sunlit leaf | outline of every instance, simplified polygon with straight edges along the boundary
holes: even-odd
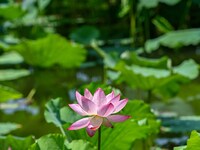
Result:
[[[6,150],[10,149],[15,150],[27,150],[31,144],[35,143],[34,142],[33,138],[31,136],[24,138],[12,136],[13,135],[10,135],[6,136],[0,136],[0,149],[2,150]]]
[[[74,140],[70,142],[67,141],[65,136],[64,136],[60,134],[50,134],[43,136],[36,141],[29,149],[30,150],[95,150],[97,149],[88,142],[89,141],[81,140]]]
[[[181,146],[177,147],[173,147],[175,148],[172,150],[185,150],[186,146]]]
[[[104,64],[106,68],[114,68],[117,63],[119,60],[120,59],[119,56],[118,56],[115,54],[106,54],[104,60]]]
[[[29,70],[21,69],[7,69],[3,70],[0,70],[0,81],[11,80],[17,79],[23,77],[30,75],[30,71]]]
[[[142,8],[142,7],[149,8],[153,8],[158,6],[159,2],[164,3],[168,5],[174,5],[181,1],[182,0],[140,0],[139,5],[138,3],[139,6],[137,7]]]
[[[107,77],[113,81],[117,81],[120,77],[120,73],[121,74],[118,70],[118,72],[116,71],[108,70],[106,73]]]
[[[122,0],[121,3],[121,9],[118,15],[120,16],[118,17],[123,17],[124,16],[129,12],[130,8],[130,3],[129,2],[131,1],[127,0]]]
[[[87,141],[81,140],[73,140],[73,141],[69,143],[67,142],[64,144],[66,145],[68,149],[73,150],[95,150],[98,148],[95,148],[95,147],[91,145],[92,144]]]
[[[168,77],[170,74],[171,73],[167,70],[163,69],[150,68],[146,67],[141,67],[137,65],[128,66],[123,63],[119,63],[116,67],[117,71],[119,71],[121,72],[120,81],[124,81],[129,84],[132,88],[140,88],[145,90],[149,90],[155,88],[155,84],[156,85],[164,78]]]
[[[48,123],[53,123],[58,127],[62,126],[63,122],[61,119],[60,112],[61,107],[62,109],[61,99],[60,98],[54,99],[53,99],[46,103],[48,104],[45,105],[46,109],[44,113],[45,118]]]
[[[35,40],[26,40],[20,44],[19,44],[15,46],[11,47],[11,50],[15,50],[19,52],[24,58],[25,61],[31,65],[43,67],[50,67],[55,65],[59,65],[66,68],[78,67],[85,59],[86,55],[86,51],[81,45],[73,43],[71,43],[64,38],[59,35],[55,34],[51,34],[53,35],[48,35],[47,37]]]
[[[157,134],[159,129],[159,122],[156,121],[155,117],[151,111],[149,106],[142,101],[136,100],[132,100],[134,101],[129,100],[129,102],[125,107],[123,110],[123,114],[130,115],[131,117],[130,119],[122,123],[118,123],[114,124],[114,128],[112,129],[106,129],[106,131],[102,133],[104,137],[108,137],[106,141],[104,141],[103,146],[104,149],[113,149],[111,148],[118,149],[122,149],[127,150],[131,148],[131,143],[132,143],[137,139],[145,139],[150,136]],[[116,144],[116,143],[120,143],[121,144]]]
[[[135,53],[136,52],[124,51],[126,52],[122,53],[121,57],[126,63],[130,65],[133,64],[145,67],[164,68],[162,69],[167,68],[167,64],[169,59],[167,59],[169,58],[165,56],[160,58],[154,59],[156,58],[148,58],[142,57]]]
[[[6,52],[8,49],[9,51],[9,48],[11,45],[19,43],[19,39],[18,38],[13,36],[14,35],[8,34],[6,35],[5,35],[1,38],[0,43],[0,48],[4,50]],[[9,52],[5,53],[6,55],[10,53],[7,53]],[[15,52],[10,52],[13,53]]]
[[[194,60],[190,59],[188,60],[186,60],[180,64],[180,65],[173,68],[173,72],[181,75],[190,79],[194,79],[198,77],[199,73],[199,66]]]
[[[148,40],[145,45],[146,45],[146,51],[150,53],[151,52],[158,49],[161,45],[162,46],[168,47],[173,49],[183,47],[183,46],[196,45],[200,43],[200,30],[199,28],[189,29],[173,31],[167,33],[155,39]]]
[[[194,132],[193,130],[190,136],[190,138],[187,142],[187,146],[185,150],[200,150],[199,144],[200,142],[200,133],[198,133],[198,132],[194,130]]]
[[[35,144],[34,144],[28,149],[31,150],[68,150],[65,145],[65,138],[66,140],[65,136],[64,136],[60,134],[50,134],[43,136],[37,140]]]
[[[138,100],[132,100],[134,101],[129,100],[129,102],[123,110],[123,114],[128,115],[132,116],[131,117],[130,119],[122,123],[118,123],[114,124],[114,128],[112,129],[106,129],[102,134],[103,137],[108,137],[106,141],[104,141],[103,146],[104,149],[113,149],[111,148],[118,149],[122,149],[127,150],[131,148],[131,143],[132,143],[137,139],[145,139],[149,136],[151,136],[157,134],[159,129],[159,122],[156,121],[155,117],[150,110],[149,106],[143,102]],[[116,143],[120,143],[121,144],[116,144]]]
[[[5,49],[9,47],[9,45],[3,41],[0,41],[0,48]]]
[[[79,118],[80,120],[80,116],[78,115],[67,106],[60,109],[60,114],[61,120],[65,123],[72,123],[78,120]]]
[[[182,0],[172,0],[174,1],[170,0],[159,0],[159,1],[168,5],[175,5],[181,1]]]
[[[150,0],[140,0],[140,3],[138,4],[139,6],[137,7],[142,8],[142,7],[149,8],[153,8],[157,6],[159,2],[159,0],[154,0],[148,1]]]
[[[163,78],[169,76],[170,72],[167,70],[162,69],[158,69],[147,67],[142,67],[135,65],[133,65],[127,68],[130,70],[131,70],[137,74],[139,74],[145,77],[150,77],[152,76],[159,79],[159,78]]]
[[[21,127],[21,125],[14,123],[0,123],[0,135],[8,134],[8,133]]]
[[[187,145],[185,146],[175,147],[174,150],[200,150],[199,144],[200,142],[200,133],[196,132],[198,131],[193,130],[191,133],[190,137],[187,141]]]
[[[8,5],[4,4],[6,5],[1,4],[0,7],[0,16],[1,16],[6,19],[11,19],[9,20],[15,19],[21,17],[24,13],[22,9],[21,10],[20,5],[12,4],[14,5],[9,4],[11,5]]]
[[[107,73],[108,77],[117,83],[117,84],[124,83],[128,84],[131,88],[135,89],[150,90],[156,95],[159,97],[167,99],[168,98],[174,96],[178,93],[180,89],[180,85],[182,85],[189,82],[193,79],[197,78],[197,77],[199,73],[199,67],[197,63],[196,63],[192,60],[186,60],[178,66],[172,67],[169,70],[167,65],[168,63],[167,58],[159,59],[156,60],[139,57],[135,55],[131,55],[127,57],[123,56],[124,60],[123,61],[119,61],[113,69],[117,72],[111,71]],[[140,65],[135,65],[135,64],[139,64]],[[162,68],[157,68],[157,67],[161,67]]]
[[[0,85],[0,102],[4,102],[10,100],[22,98],[23,95],[19,92],[11,88],[6,86]]]
[[[14,36],[14,35],[9,34],[4,36],[3,35],[3,40],[5,43],[10,44],[10,45],[19,43],[20,39]],[[6,48],[6,50],[7,50],[7,49]]]
[[[52,99],[45,105],[46,109],[44,113],[45,118],[48,123],[52,123],[58,127],[63,127],[61,126],[67,123],[72,123],[80,118],[80,116],[78,115],[67,106],[63,107],[63,100],[62,102],[61,98],[55,98],[57,99]]]
[[[1,65],[14,64],[18,64],[23,62],[23,57],[16,52],[7,52],[9,53],[5,53],[1,56],[0,57],[0,63]]]

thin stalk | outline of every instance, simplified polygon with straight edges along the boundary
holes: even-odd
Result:
[[[152,94],[152,90],[148,90],[147,97],[147,103],[150,103],[151,101]]]
[[[145,20],[144,21],[144,25],[143,30],[144,28],[144,32],[143,39],[144,37],[143,42],[143,44],[144,54],[147,55],[146,42],[150,37],[150,31],[149,24],[150,26],[149,19],[149,11],[146,9],[144,9]]]
[[[136,4],[137,4],[136,0],[131,0],[130,3],[131,8],[130,9],[130,35],[132,39],[132,46],[135,46],[136,42],[136,38],[135,40],[136,36]]]
[[[107,80],[107,69],[104,65],[103,76],[103,78],[102,83],[105,84],[106,84]]]
[[[91,44],[91,46],[99,55],[102,59],[105,59],[106,55],[106,53],[99,47],[95,41],[94,40]],[[103,81],[101,82],[106,83],[107,79],[106,81],[107,77],[106,72],[106,68],[104,65],[103,79]]]
[[[146,143],[144,139],[143,138],[142,143],[143,150],[146,150]]]
[[[71,142],[72,141],[71,138],[67,133],[68,132],[65,132],[62,126],[59,126],[60,130],[63,135],[67,137],[68,142]]]
[[[33,88],[29,93],[27,97],[26,98],[26,104],[29,104],[34,100],[32,99],[36,92],[36,89]]]
[[[91,45],[92,48],[103,58],[105,58],[106,54],[100,47],[99,48],[96,42],[92,42]]]
[[[101,150],[101,126],[98,130],[98,150]]]
[[[150,27],[149,24],[150,26],[149,19],[149,13],[150,13],[146,8],[145,11],[145,23],[144,21],[145,27],[145,43],[150,37]]]

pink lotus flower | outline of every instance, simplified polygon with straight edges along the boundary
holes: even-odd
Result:
[[[85,88],[84,95],[83,97],[79,92],[76,92],[76,98],[78,102],[78,104],[69,104],[69,105],[74,111],[83,116],[88,116],[77,121],[71,125],[68,129],[69,130],[76,130],[87,127],[86,128],[88,135],[92,137],[95,133],[98,128],[103,124],[107,127],[113,127],[111,123],[114,122],[122,122],[130,118],[130,116],[118,115],[111,115],[117,113],[124,108],[128,101],[128,99],[126,99],[120,100],[120,95],[115,96],[114,92],[109,93],[111,94],[105,95],[104,91],[100,88],[98,88],[94,94],[94,97],[87,88],[86,90]]]

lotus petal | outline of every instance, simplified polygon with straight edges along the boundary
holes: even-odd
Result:
[[[128,99],[126,99],[119,101],[119,102],[118,106],[115,107],[115,111],[112,113],[117,113],[118,112],[124,108],[128,101]]]
[[[82,106],[82,97],[83,97],[77,90],[76,93],[76,98],[79,105]]]
[[[99,107],[103,106],[106,102],[106,97],[104,91],[100,88],[98,88],[94,94],[92,101]]]
[[[104,118],[103,123],[103,125],[107,126],[105,127],[109,127],[113,128],[113,126],[110,121],[106,118]]]
[[[120,94],[119,94],[113,98],[110,102],[111,103],[115,106],[115,107],[119,105],[120,99]]]
[[[78,104],[69,104],[69,105],[74,111],[83,116],[88,115],[88,113],[84,111],[80,105]]]
[[[118,115],[111,115],[107,117],[108,120],[112,122],[122,122],[130,118],[130,116]]]
[[[82,106],[83,110],[84,110],[89,114],[93,115],[97,114],[97,105],[96,107],[95,103],[84,97],[82,97]]]
[[[88,124],[88,128],[92,130],[96,130],[100,127],[103,122],[103,118],[98,116],[93,117],[90,121],[89,126]]]
[[[87,127],[89,125],[91,118],[92,117],[87,117],[89,118],[84,118],[77,121],[72,124],[68,129],[69,130],[75,130]]]
[[[91,129],[87,127],[86,130],[88,134],[90,137],[94,136],[94,135],[96,131],[97,130],[91,130]]]
[[[106,94],[106,98],[107,102],[108,102],[114,98],[115,96],[114,91],[113,91],[107,95]]]
[[[85,97],[90,100],[94,99],[93,98],[93,97],[89,90],[87,89],[85,89],[84,93],[84,97]]]
[[[106,105],[105,105],[98,111],[98,115],[104,117],[106,117],[112,113],[113,113],[114,109],[114,105],[111,103]]]

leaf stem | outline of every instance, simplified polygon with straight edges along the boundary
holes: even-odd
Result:
[[[98,130],[98,150],[102,149],[101,148],[101,126]]]
[[[68,132],[65,132],[62,126],[59,126],[60,130],[63,135],[67,137],[68,142],[71,142],[72,141],[71,138],[67,133]]]
[[[106,53],[99,47],[98,46],[96,42],[94,40],[91,44],[91,47],[98,53],[100,57],[105,58],[106,57]]]
[[[137,4],[136,0],[131,0],[130,3],[131,8],[130,9],[130,15],[129,13],[130,17],[130,36],[132,40],[132,46],[136,46],[136,28],[137,30],[136,25],[136,8]]]
[[[150,89],[146,92],[148,92],[147,95],[147,103],[150,103],[151,102],[152,94],[152,90]]]

